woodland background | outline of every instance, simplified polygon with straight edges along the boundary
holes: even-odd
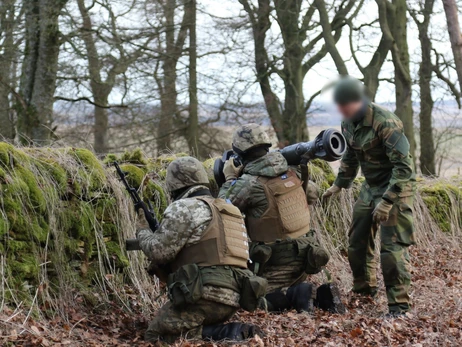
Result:
[[[170,202],[164,182],[167,165],[177,157],[192,153],[204,161],[214,193],[217,188],[211,173],[213,158],[229,147],[232,130],[238,124],[254,121],[267,126],[276,148],[312,138],[323,128],[339,126],[340,118],[330,100],[329,85],[341,75],[351,74],[365,82],[370,98],[396,113],[403,120],[419,172],[415,209],[417,245],[412,248],[412,311],[404,318],[388,321],[381,318],[387,307],[382,282],[378,299],[365,302],[350,294],[351,276],[346,256],[348,230],[352,206],[363,178],[358,177],[353,187],[325,206],[320,202],[312,208],[312,225],[331,257],[328,268],[341,288],[348,311],[344,316],[315,312],[312,316],[290,312],[280,315],[239,312],[233,319],[259,324],[266,334],[247,343],[252,346],[314,345],[319,346],[456,346],[462,339],[462,184],[460,173],[462,63],[461,2],[453,0],[238,0],[136,0],[128,1],[110,0],[4,0],[0,2],[0,133],[4,140],[0,145],[0,344],[8,346],[121,346],[142,345],[142,334],[155,310],[167,299],[162,284],[145,274],[146,258],[139,252],[126,253],[123,240],[135,236],[133,204],[115,174],[110,162],[120,160],[129,180],[145,198],[151,200],[159,217]],[[309,165],[310,175],[323,192],[333,183],[336,168],[316,160]],[[195,346],[203,342],[180,340],[176,345]],[[319,284],[327,279],[318,274],[309,279]]]

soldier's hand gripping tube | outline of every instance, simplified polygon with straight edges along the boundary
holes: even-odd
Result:
[[[346,150],[346,141],[341,132],[334,129],[325,129],[312,141],[308,142],[303,142],[288,146],[280,150],[281,154],[285,157],[289,165],[299,165],[303,162],[304,164],[313,159],[320,159],[331,162],[339,160]],[[214,167],[214,177],[218,186],[221,187],[226,180],[223,171],[224,163],[228,160],[234,160],[235,167],[240,165],[240,158],[231,150],[224,151],[223,158],[215,160]]]
[[[299,165],[304,160],[321,159],[330,162],[340,160],[346,149],[346,141],[341,132],[334,129],[326,129],[321,132],[313,141],[294,144],[286,147],[280,150],[281,154],[285,157],[289,165]]]

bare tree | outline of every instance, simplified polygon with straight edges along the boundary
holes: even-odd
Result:
[[[354,5],[356,1],[341,1],[331,21],[326,14],[323,1],[316,1],[312,4],[307,4],[300,0],[275,0],[273,8],[271,0],[259,0],[256,5],[247,0],[239,0],[247,14],[252,30],[254,45],[254,54],[256,74],[268,114],[281,146],[307,140],[308,136],[306,120],[306,113],[317,93],[306,101],[303,92],[303,82],[306,75],[311,68],[321,61],[340,38],[343,26],[347,21],[347,15]],[[270,56],[267,49],[267,34],[272,24],[273,17],[280,28],[282,39],[282,57]],[[283,104],[281,103],[271,84],[271,79],[276,74],[283,82],[285,95]],[[340,57],[336,56],[335,60],[339,73],[346,74],[346,69]],[[308,35],[321,25],[323,30],[312,38]],[[319,23],[314,20],[316,11],[321,9]],[[318,43],[322,43],[323,38],[325,42],[318,49]]]
[[[20,98],[18,104],[18,131],[22,142],[43,145],[48,144],[52,133],[53,108],[60,42],[60,35],[58,21],[60,13],[67,0],[31,0],[24,2],[25,14],[25,49],[22,67],[22,73],[20,87]]]
[[[421,60],[419,70],[420,106],[420,112],[419,116],[420,120],[420,166],[422,174],[428,176],[433,176],[436,174],[435,157],[435,150],[432,120],[432,113],[434,104],[431,87],[431,83],[433,71],[432,52],[432,43],[429,34],[429,30],[430,20],[433,13],[434,0],[425,0],[420,2],[420,8],[418,12],[410,8],[410,13],[416,23],[419,33],[419,37],[421,49]],[[419,13],[423,20],[419,20]]]
[[[412,99],[412,80],[410,72],[410,59],[407,38],[407,4],[405,0],[376,0],[379,6],[380,11],[386,11],[386,20],[382,15],[381,20],[381,28],[387,39],[393,42],[391,47],[392,59],[394,67],[394,76],[396,107],[396,113],[403,123],[405,133],[410,143],[410,152],[414,156],[416,144],[415,141],[413,116]]]
[[[124,36],[124,30],[119,27],[118,22],[118,15],[114,12],[110,1],[107,0],[99,2],[101,9],[107,12],[107,21],[98,26],[94,24],[89,11],[96,5],[94,1],[88,8],[83,0],[77,0],[78,7],[82,18],[82,25],[80,29],[80,36],[85,45],[86,53],[79,52],[81,56],[86,57],[88,64],[88,70],[94,107],[94,150],[98,153],[106,153],[108,146],[109,118],[108,120],[109,96],[117,82],[117,77],[124,74],[127,70],[143,53],[152,38],[149,34],[145,40],[137,44],[137,48],[133,50],[127,51],[126,44],[144,35],[143,33],[137,34],[137,38]],[[102,53],[98,52],[97,44],[100,40],[108,45],[110,49],[102,49]],[[123,12],[130,13],[131,7]],[[130,6],[134,6],[133,2]]]
[[[188,87],[189,95],[189,104],[188,127],[186,136],[190,152],[197,155],[200,153],[199,148],[199,127],[198,106],[197,83],[197,46],[196,23],[196,15],[197,7],[196,0],[188,0],[185,4],[185,18],[186,16],[189,30],[189,89]]]
[[[5,0],[0,3],[0,135],[5,139],[11,141],[15,139],[15,126],[14,111],[12,105],[13,98],[16,94],[17,74],[17,67],[16,60],[18,57],[18,48],[23,39],[17,35],[16,31],[21,25],[23,14],[23,7],[14,0]]]
[[[177,87],[177,67],[179,59],[183,56],[183,50],[188,33],[190,19],[184,10],[180,25],[177,23],[175,15],[179,6],[176,0],[164,0],[166,1],[155,0],[157,14],[160,16],[160,36],[158,42],[157,53],[162,65],[162,73],[156,68],[154,71],[154,77],[157,83],[160,94],[161,106],[160,118],[157,135],[157,147],[159,151],[171,148],[172,135],[177,131],[174,126],[175,120],[179,119],[177,103],[178,94]]]
[[[455,0],[443,0],[444,10],[446,15],[447,23],[448,30],[455,63],[456,70],[459,82],[460,89],[462,92],[462,34],[459,22],[458,14],[459,16],[458,8]]]

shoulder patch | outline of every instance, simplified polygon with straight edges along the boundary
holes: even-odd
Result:
[[[401,155],[406,156],[408,155],[410,147],[410,145],[406,137],[401,131],[397,131],[395,130],[388,138],[385,144],[388,148],[393,149],[394,149],[400,153]]]

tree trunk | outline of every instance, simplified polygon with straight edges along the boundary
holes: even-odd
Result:
[[[94,150],[96,153],[103,154],[107,153],[108,147],[108,134],[109,130],[108,117],[108,104],[109,106],[108,98],[109,94],[104,92],[96,91],[96,94],[94,91],[94,99],[95,103],[94,112]]]
[[[188,15],[189,31],[189,111],[187,135],[187,139],[189,150],[193,155],[199,155],[198,127],[199,123],[198,114],[197,83],[197,50],[196,27],[196,0],[189,0],[185,5],[185,16]]]
[[[443,0],[443,3],[447,21],[448,30],[452,48],[457,73],[460,87],[460,91],[462,91],[462,34],[459,22],[458,14],[459,16],[458,8],[455,0]]]
[[[157,145],[159,152],[171,148],[171,138],[173,127],[173,120],[177,111],[177,97],[176,82],[177,78],[176,69],[177,60],[175,54],[175,14],[176,0],[167,0],[165,7],[165,17],[166,25],[165,29],[166,47],[165,55],[163,59],[163,90],[161,94],[161,112],[157,140]]]
[[[423,11],[424,20],[420,23],[415,15],[414,17],[419,31],[419,38],[421,45],[422,60],[420,64],[419,73],[420,101],[420,112],[419,116],[420,120],[420,165],[422,174],[426,176],[432,176],[436,175],[434,138],[433,137],[432,112],[434,103],[432,98],[431,87],[431,83],[433,68],[432,59],[432,45],[431,40],[428,34],[428,29],[430,21],[430,17],[433,11],[434,0],[425,0]]]
[[[415,142],[412,101],[412,80],[410,74],[410,60],[407,39],[407,5],[405,0],[393,0],[394,11],[389,11],[388,18],[390,27],[395,43],[394,49],[392,49],[392,57],[394,66],[395,82],[396,108],[396,114],[402,121],[404,126],[404,130],[410,144],[410,153],[414,157],[416,144]]]
[[[300,6],[301,2],[297,0],[275,0],[275,7],[278,20],[284,42],[285,50],[283,59],[284,63],[283,74],[284,78],[285,94],[283,115],[283,146],[290,144],[308,140],[308,133],[305,108],[305,101],[303,91],[303,83],[304,77],[302,65],[305,54],[303,46],[303,40],[300,39],[300,32],[298,24],[298,19],[300,12]]]
[[[54,91],[55,92],[59,50],[59,32],[58,19],[61,10],[67,0],[31,0],[24,3],[26,14],[26,22],[25,49],[20,89],[20,94],[25,102],[18,109],[18,130],[22,142],[27,144],[31,142],[37,145],[49,145],[53,116]]]
[[[8,141],[13,141],[15,137],[15,132],[12,106],[10,99],[13,88],[13,79],[15,66],[14,62],[16,50],[14,43],[14,38],[15,16],[14,12],[15,8],[14,4],[14,0],[0,2],[0,34],[3,38],[2,44],[0,47],[0,51],[4,51],[0,55],[0,137]]]

